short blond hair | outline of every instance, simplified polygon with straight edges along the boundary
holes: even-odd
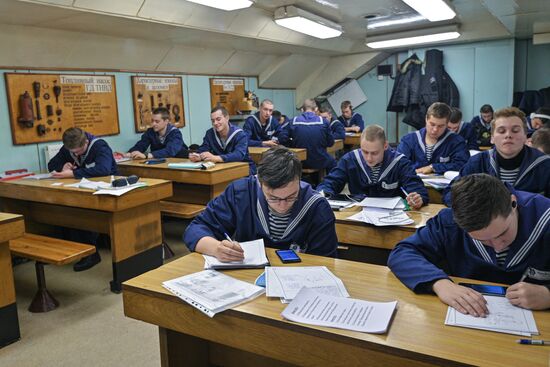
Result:
[[[386,142],[386,138],[385,131],[381,126],[374,124],[375,125],[370,125],[362,131],[361,140],[365,140],[370,142],[379,141],[383,142],[384,143]]]
[[[507,108],[502,108],[496,111],[493,116],[493,120],[491,122],[491,134],[493,134],[495,129],[496,121],[499,118],[518,117],[522,122],[522,126],[526,135],[528,130],[525,113],[519,109],[515,107],[505,107]]]

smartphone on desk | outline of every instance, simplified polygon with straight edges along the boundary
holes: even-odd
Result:
[[[488,295],[499,296],[505,296],[506,294],[507,287],[501,286],[490,285],[482,284],[460,283],[458,283],[459,285],[470,288],[482,294]]]
[[[287,250],[276,250],[276,254],[280,259],[282,263],[294,263],[301,262],[300,258],[294,250],[289,249]]]
[[[164,158],[158,158],[156,159],[150,159],[143,162],[143,164],[150,165],[165,163],[166,161],[166,159]]]

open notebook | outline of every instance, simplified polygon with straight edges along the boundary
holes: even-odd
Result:
[[[263,268],[270,263],[269,262],[265,253],[265,247],[263,239],[260,239],[252,241],[244,242],[239,243],[244,252],[244,260],[236,262],[222,262],[213,256],[207,255],[202,255],[205,259],[205,269],[225,269],[248,268]]]

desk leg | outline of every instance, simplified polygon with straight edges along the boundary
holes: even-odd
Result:
[[[162,264],[162,239],[160,210],[159,201],[149,203],[127,210],[115,212],[111,214],[110,227],[110,233],[113,267],[113,280],[111,283],[111,291],[118,293],[121,291],[121,283],[145,272],[158,267]]]
[[[187,366],[209,366],[209,348],[208,341],[160,327],[159,328],[160,349],[161,357],[161,367]]]
[[[9,242],[0,243],[0,348],[16,341],[20,339],[20,335],[14,285],[13,274],[10,251],[9,250]]]

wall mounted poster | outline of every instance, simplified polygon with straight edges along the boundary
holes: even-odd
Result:
[[[132,87],[134,112],[134,116],[136,132],[143,132],[151,126],[151,121],[152,111],[158,107],[166,107],[170,113],[170,120],[176,127],[181,128],[185,126],[185,120],[182,83],[182,77],[144,76],[132,76]]]
[[[226,108],[230,115],[237,115],[239,112],[239,102],[245,98],[244,79],[215,78],[211,78],[210,81],[211,104],[212,108],[219,104]]]
[[[17,145],[61,140],[64,131],[70,127],[77,127],[98,136],[119,134],[119,125],[115,77],[110,75],[58,74],[6,73],[5,77],[13,143]]]

